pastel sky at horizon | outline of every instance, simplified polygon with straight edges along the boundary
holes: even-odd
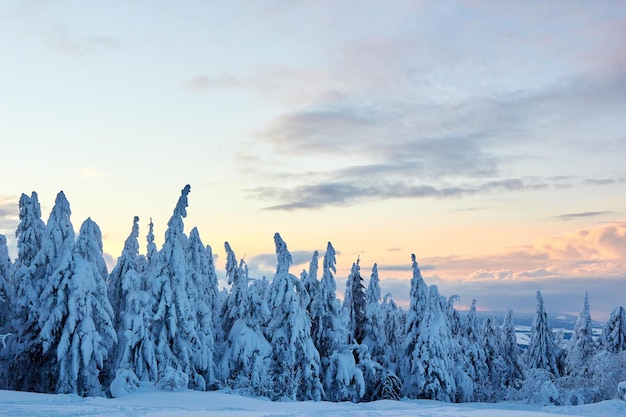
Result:
[[[272,277],[275,270],[273,235],[279,231],[295,258],[291,272],[298,276],[316,249],[323,253],[329,240],[338,252],[336,281],[341,296],[351,265],[358,257],[367,286],[373,263],[378,263],[383,292],[391,292],[398,304],[407,305],[412,253],[416,255],[427,284],[437,284],[443,296],[460,295],[459,308],[467,308],[475,297],[481,310],[533,312],[536,290],[542,291],[548,312],[578,314],[588,289],[593,319],[604,320],[613,308],[626,302],[626,2],[616,1],[329,1],[198,1],[4,0],[0,2],[0,127],[1,149],[0,229],[14,257],[19,195],[37,191],[45,222],[60,189],[68,196],[75,230],[89,216],[100,226],[110,269],[119,255],[137,214],[144,237],[152,217],[159,246],[182,187],[191,184],[186,232],[196,227],[217,256],[218,275],[224,277],[224,241],[230,242],[238,257],[245,257],[253,277]]]

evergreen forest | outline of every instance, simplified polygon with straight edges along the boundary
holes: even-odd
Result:
[[[411,255],[412,273],[409,308],[399,308],[390,294],[382,294],[376,263],[366,274],[357,258],[352,265],[343,299],[337,297],[336,251],[330,241],[323,254],[314,251],[308,268],[295,275],[291,253],[279,233],[275,233],[276,273],[271,279],[249,277],[247,264],[228,242],[224,243],[228,289],[219,290],[213,249],[202,241],[197,227],[186,234],[184,228],[190,185],[184,186],[167,226],[163,246],[156,248],[152,220],[149,224],[144,255],[140,253],[140,219],[136,216],[115,267],[109,273],[103,256],[102,231],[89,217],[82,223],[77,235],[71,222],[70,204],[62,191],[44,224],[36,191],[19,199],[19,224],[16,231],[17,257],[11,260],[5,235],[0,236],[0,389],[53,393],[71,393],[83,396],[122,396],[147,383],[164,390],[223,390],[281,401],[371,401],[381,399],[432,399],[447,402],[496,402],[510,400],[570,405],[615,398],[619,381],[626,381],[626,312],[621,305],[614,308],[600,335],[593,335],[588,294],[581,294],[581,311],[570,339],[551,329],[541,293],[536,293],[536,308],[527,348],[522,351],[517,343],[513,311],[509,310],[503,317],[491,316],[479,322],[475,300],[468,313],[462,315],[455,307],[458,297],[441,295],[436,285],[425,284],[415,255]]]

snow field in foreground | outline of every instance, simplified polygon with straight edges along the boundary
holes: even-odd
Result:
[[[220,392],[169,392],[149,390],[114,399],[100,398],[81,398],[74,395],[46,394],[6,391],[0,391],[0,416],[7,417],[30,416],[63,416],[67,417],[90,416],[100,416],[115,417],[119,416],[150,417],[164,416],[183,417],[207,416],[218,417],[260,417],[264,416],[305,417],[374,417],[378,416],[395,417],[429,417],[433,416],[460,417],[537,417],[561,415],[604,417],[626,417],[626,401],[612,400],[594,404],[566,407],[544,407],[508,402],[493,404],[475,403],[453,404],[424,400],[383,401],[355,404],[349,403],[311,402],[273,402],[262,399],[249,398]]]

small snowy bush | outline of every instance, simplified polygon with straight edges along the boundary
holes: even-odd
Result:
[[[545,405],[552,404],[559,405],[560,403],[559,399],[560,395],[558,389],[552,381],[545,381],[541,387],[541,397]]]
[[[402,383],[400,379],[396,374],[388,370],[383,373],[381,380],[381,384],[379,397],[380,399],[395,400],[400,400],[402,397],[401,386],[402,388]]]
[[[111,383],[110,388],[110,393],[113,398],[118,398],[127,395],[136,391],[139,387],[140,383],[135,373],[130,370],[126,369],[119,369],[116,374],[116,376]]]
[[[183,390],[188,388],[189,380],[189,376],[185,373],[170,366],[167,366],[157,382],[156,386],[161,389],[169,391],[178,391]]]
[[[618,384],[618,398],[622,400],[626,401],[626,381],[623,381]]]

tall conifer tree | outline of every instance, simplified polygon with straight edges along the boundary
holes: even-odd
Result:
[[[53,308],[49,317],[42,327],[42,335],[44,351],[54,351],[58,362],[58,376],[57,388],[59,393],[72,393],[84,396],[104,395],[99,378],[109,352],[117,340],[113,324],[113,311],[108,299],[105,279],[107,272],[102,250],[102,239],[100,229],[90,218],[82,224],[69,267],[54,277],[59,277],[58,285],[54,289],[57,302],[51,304]],[[44,291],[44,295],[49,295],[48,289],[54,288],[50,286]]]
[[[608,319],[604,324],[602,333],[600,338],[600,342],[604,350],[614,353],[619,353],[626,350],[626,310],[621,305],[613,309]]]
[[[537,291],[536,300],[537,298],[537,305],[536,310],[530,331],[530,341],[526,353],[526,362],[529,369],[541,369],[552,374],[557,379],[560,375],[558,364],[558,350],[551,327],[549,323],[541,293]]]
[[[197,382],[201,377],[196,370],[193,358],[199,340],[196,330],[196,319],[187,294],[187,269],[184,249],[187,242],[187,237],[184,233],[183,218],[187,216],[188,196],[191,187],[187,184],[181,192],[180,198],[168,223],[163,246],[158,256],[158,264],[154,271],[152,291],[156,300],[156,312],[154,317],[153,328],[156,346],[156,354],[159,373],[158,386],[167,389],[176,389],[187,388],[189,384],[196,389],[201,383]]]
[[[421,391],[420,383],[415,379],[420,377],[414,374],[416,367],[414,354],[419,335],[420,324],[427,307],[428,293],[428,288],[423,279],[417,262],[414,254],[411,255],[413,276],[411,280],[410,295],[410,305],[406,315],[405,336],[402,348],[402,353],[403,362],[400,374],[404,382],[403,387],[405,394],[411,398],[417,398]]]
[[[363,280],[360,273],[360,260],[353,263],[351,272],[347,280],[346,288],[343,305],[343,309],[348,319],[348,328],[350,335],[354,341],[358,344],[362,342],[365,335],[366,319],[366,303],[365,288],[363,285]]]
[[[39,331],[31,357],[33,369],[37,370],[32,373],[36,380],[35,385],[31,386],[32,390],[44,392],[53,392],[57,390],[59,373],[55,344],[60,339],[62,319],[67,316],[67,293],[62,285],[71,275],[71,266],[73,254],[75,234],[70,218],[71,213],[70,206],[62,190],[57,195],[42,238],[42,245],[33,262],[35,273],[33,280],[42,283],[42,290],[39,300],[36,315],[38,319],[37,327]]]
[[[273,316],[269,324],[267,333],[272,345],[272,368],[271,373],[274,385],[273,394],[274,398],[288,398],[292,400],[321,400],[323,396],[323,389],[319,378],[320,370],[320,357],[311,337],[310,328],[311,324],[301,295],[304,290],[301,282],[293,275],[289,273],[289,268],[292,263],[292,257],[280,235],[276,233],[274,237],[277,260],[277,270],[270,288],[270,298],[269,303]]]
[[[590,315],[590,310],[588,292],[585,292],[583,307],[576,322],[573,333],[570,340],[566,358],[567,368],[567,372],[571,375],[575,375],[588,376],[590,369],[588,368],[590,360],[594,354],[596,349],[595,339],[593,338],[592,323]]]
[[[115,312],[116,318],[116,327],[118,338],[117,352],[114,369],[131,372],[138,381],[146,381],[157,382],[157,369],[154,338],[152,331],[152,320],[153,316],[151,299],[148,290],[147,279],[149,275],[147,260],[138,254],[139,218],[135,215],[131,232],[126,241],[121,255],[110,276],[109,285],[109,294],[113,306],[119,310]]]

